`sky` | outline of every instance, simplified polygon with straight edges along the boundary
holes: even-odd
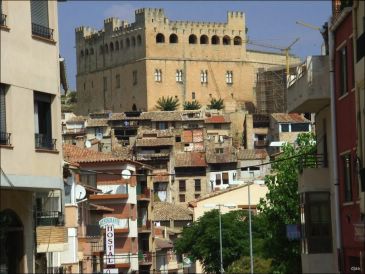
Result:
[[[302,21],[309,24],[320,27],[327,21],[331,13],[331,1],[264,1],[260,0],[250,1],[243,0],[239,1],[178,1],[72,1],[58,2],[59,11],[60,52],[66,61],[69,84],[71,90],[75,90],[76,80],[75,27],[88,26],[98,30],[102,30],[104,18],[117,17],[130,23],[134,22],[134,11],[139,8],[147,7],[154,8],[164,8],[166,17],[171,21],[179,20],[192,21],[226,22],[227,18],[227,11],[244,11],[246,18],[246,26],[248,30],[248,38],[253,41],[285,48],[297,38],[301,38],[292,48],[291,53],[303,58],[310,55],[319,55],[323,40],[319,31],[297,24],[296,21]],[[268,48],[260,48],[260,50],[273,50]]]

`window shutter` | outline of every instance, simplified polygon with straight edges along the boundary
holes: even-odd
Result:
[[[31,17],[32,23],[46,27],[49,27],[48,8],[48,1],[46,0],[31,0]]]
[[[6,132],[6,112],[5,95],[5,87],[4,85],[0,85],[0,132]]]

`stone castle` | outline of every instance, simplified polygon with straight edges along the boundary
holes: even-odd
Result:
[[[248,105],[255,105],[255,85],[257,68],[267,68],[285,64],[285,58],[283,54],[246,50],[246,33],[245,16],[243,12],[227,12],[227,23],[179,21],[170,21],[166,16],[163,9],[146,8],[135,10],[135,22],[130,24],[116,18],[109,18],[104,20],[104,28],[98,31],[88,27],[77,27],[76,32],[76,42],[77,70],[78,114],[84,114],[97,111],[109,111],[118,112],[136,110],[148,111],[154,110],[157,100],[163,96],[172,96],[178,98],[182,109],[183,102],[197,100],[205,107],[212,98],[223,98],[227,111],[245,110]]]

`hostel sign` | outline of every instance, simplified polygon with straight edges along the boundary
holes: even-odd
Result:
[[[105,226],[106,236],[106,264],[109,265],[114,265],[115,263],[114,244],[114,225],[110,224]]]

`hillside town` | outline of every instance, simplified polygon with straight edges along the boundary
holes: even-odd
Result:
[[[134,10],[134,20],[131,24],[124,18],[108,17],[90,26],[77,26],[74,30],[74,41],[61,41],[59,32],[63,22],[58,13],[59,5],[70,5],[69,1],[28,0],[24,1],[0,0],[0,244],[0,273],[293,273],[365,273],[365,2],[358,0],[332,0],[328,18],[321,27],[300,23],[321,33],[321,54],[301,58],[290,51],[298,39],[278,52],[271,47],[257,49],[249,38],[245,11],[226,10],[227,17],[214,21],[174,21],[164,8],[142,8]],[[76,75],[68,73],[69,60],[64,57],[60,46],[63,42],[74,44]]]

